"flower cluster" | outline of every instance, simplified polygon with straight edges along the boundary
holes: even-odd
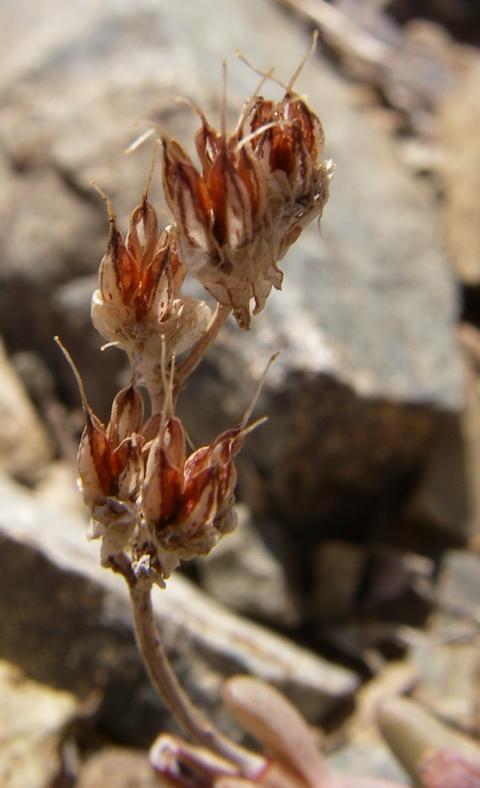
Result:
[[[87,422],[79,447],[79,473],[84,499],[92,514],[92,537],[102,537],[102,562],[107,565],[126,550],[137,565],[148,556],[149,568],[162,581],[181,560],[208,553],[221,536],[235,527],[236,518],[233,506],[236,476],[234,457],[241,447],[245,435],[251,427],[241,425],[222,434],[211,443],[187,455],[185,432],[181,420],[172,415],[165,417],[158,414],[144,421],[143,397],[133,384],[119,392],[115,397],[108,426],[104,426],[86,403]]]
[[[201,165],[201,173],[179,144],[168,138],[163,139],[163,180],[166,199],[174,218],[175,238],[181,259],[219,303],[232,308],[240,328],[247,329],[250,324],[252,299],[255,304],[254,314],[262,310],[272,287],[280,289],[283,276],[277,265],[308,223],[321,214],[327,198],[332,165],[319,159],[325,143],[321,123],[302,98],[288,91],[278,103],[255,96],[246,103],[235,129],[231,134],[216,131],[201,112],[201,127],[196,136],[196,148]]]
[[[105,194],[110,220],[110,238],[99,271],[99,286],[92,299],[92,321],[105,340],[127,352],[133,372],[131,385],[121,390],[114,399],[110,419],[106,426],[95,416],[83,395],[87,421],[79,449],[79,483],[92,518],[92,536],[102,538],[102,561],[113,566],[120,557],[132,567],[153,572],[160,583],[182,559],[207,553],[223,534],[234,527],[235,458],[250,428],[245,421],[215,438],[210,444],[188,454],[184,426],[175,413],[175,400],[187,377],[197,365],[231,312],[242,329],[250,327],[251,313],[261,311],[272,287],[281,288],[282,276],[278,263],[309,221],[320,216],[328,194],[331,165],[320,160],[324,140],[320,121],[289,85],[279,103],[255,95],[245,103],[234,132],[216,131],[199,110],[201,125],[195,139],[200,165],[198,170],[177,141],[163,137],[163,179],[166,201],[174,221],[161,232],[156,212],[148,197],[148,189],[132,213],[126,237],[118,230],[112,204]],[[186,296],[182,288],[186,275],[194,275],[217,302],[214,314],[204,301]],[[147,388],[152,411],[146,419],[140,386]]]

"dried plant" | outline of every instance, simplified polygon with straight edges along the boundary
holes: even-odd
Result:
[[[162,733],[151,749],[152,768],[177,785],[228,788],[261,785],[272,788],[393,788],[395,783],[367,778],[333,776],[329,773],[312,729],[278,691],[251,677],[233,677],[224,686],[223,701],[242,728],[260,743],[261,753],[250,751],[227,738],[189,701],[169,665],[154,619],[150,592],[155,585],[161,587],[183,560],[207,554],[236,524],[234,500],[236,478],[235,459],[249,432],[264,420],[250,421],[262,381],[248,410],[238,424],[189,454],[185,427],[176,413],[176,401],[190,376],[216,338],[231,313],[241,329],[248,330],[253,316],[263,309],[272,287],[281,288],[283,275],[277,265],[311,219],[320,217],[327,199],[333,164],[320,161],[324,140],[321,122],[293,88],[306,57],[276,102],[258,95],[273,72],[263,75],[259,89],[246,101],[233,132],[226,132],[224,97],[220,132],[211,126],[199,107],[200,127],[194,139],[200,164],[197,168],[178,142],[162,135],[163,187],[173,222],[162,231],[148,193],[153,167],[143,197],[132,212],[126,237],[119,231],[111,200],[105,195],[110,222],[110,237],[99,271],[99,286],[92,298],[92,322],[105,340],[125,352],[131,367],[131,383],[116,394],[107,426],[92,411],[74,365],[87,420],[78,453],[79,484],[91,518],[90,537],[101,540],[101,564],[123,576],[129,587],[138,645],[152,682],[190,741]],[[387,741],[413,777],[429,788],[464,788],[480,784],[480,758],[476,749],[464,748],[400,701],[380,710],[380,725]],[[218,303],[213,312],[205,301],[186,296],[183,287],[186,277],[195,277]],[[146,415],[142,387],[146,390],[150,409]]]
[[[170,574],[184,560],[207,554],[223,535],[235,528],[234,494],[236,479],[235,459],[249,432],[262,421],[250,422],[256,397],[239,423],[190,453],[184,425],[176,413],[176,401],[190,376],[216,338],[227,317],[232,313],[241,329],[249,329],[252,316],[262,310],[272,287],[282,288],[279,262],[310,220],[320,217],[327,198],[333,163],[320,161],[324,140],[321,122],[293,88],[306,57],[276,102],[258,94],[273,72],[263,75],[258,91],[246,101],[233,133],[226,130],[224,97],[220,132],[211,126],[199,108],[200,124],[195,140],[200,166],[196,167],[179,143],[165,136],[161,137],[164,192],[173,222],[162,231],[148,193],[153,167],[143,197],[132,212],[126,237],[119,231],[111,200],[105,195],[110,222],[110,235],[92,302],[92,321],[104,339],[126,353],[131,367],[131,383],[115,395],[108,424],[104,425],[89,406],[81,379],[75,370],[87,419],[78,454],[79,485],[91,516],[91,537],[101,540],[101,563],[124,577],[129,587],[137,641],[150,678],[192,744],[164,735],[155,745],[152,758],[156,769],[183,785],[241,786],[260,783],[270,786],[352,786],[351,781],[329,778],[309,726],[278,692],[250,678],[237,678],[225,686],[224,701],[241,724],[270,754],[253,753],[229,740],[191,704],[171,669],[155,625],[151,599],[152,586],[163,587]],[[213,313],[205,301],[186,296],[183,287],[186,277],[195,277],[218,303]],[[141,386],[147,391],[149,411],[146,415]],[[356,781],[354,785],[379,786],[386,783]]]

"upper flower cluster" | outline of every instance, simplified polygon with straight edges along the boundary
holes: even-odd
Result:
[[[110,221],[110,238],[100,266],[99,285],[92,299],[92,321],[104,338],[127,352],[133,371],[133,383],[116,395],[107,427],[92,412],[82,391],[87,420],[79,451],[80,486],[92,516],[93,536],[102,537],[102,558],[106,564],[126,555],[132,565],[147,562],[161,580],[181,559],[207,553],[223,533],[234,527],[235,458],[249,429],[246,417],[239,426],[221,434],[207,445],[188,454],[185,428],[175,413],[175,400],[185,381],[205,353],[231,310],[241,328],[249,328],[252,313],[262,310],[272,287],[281,288],[282,276],[277,264],[311,219],[320,216],[328,194],[331,165],[320,161],[324,140],[321,123],[302,98],[293,92],[291,82],[278,103],[254,94],[245,104],[233,133],[214,130],[200,110],[201,125],[195,138],[200,170],[175,140],[163,137],[163,178],[166,200],[174,222],[160,232],[156,212],[146,193],[132,212],[126,237],[119,231],[110,200],[106,198]],[[218,302],[214,315],[204,301],[185,296],[182,288],[187,273],[194,275]],[[139,384],[147,387],[152,411],[146,419]],[[177,355],[185,354],[176,366]]]
[[[215,130],[200,111],[201,125],[195,140],[201,167],[199,171],[180,145],[167,137],[163,137],[163,180],[166,199],[174,219],[173,229],[177,249],[182,262],[202,283],[218,302],[232,309],[241,328],[249,328],[252,299],[255,313],[262,310],[272,287],[280,288],[283,276],[277,265],[308,223],[321,214],[327,199],[332,163],[319,161],[324,145],[323,131],[319,120],[301,97],[288,90],[278,103],[255,95],[245,104],[235,130],[229,134]]]

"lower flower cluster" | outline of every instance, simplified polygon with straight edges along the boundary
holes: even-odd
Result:
[[[162,580],[183,560],[208,553],[221,536],[235,527],[236,517],[233,506],[236,477],[234,459],[242,445],[245,434],[253,427],[241,425],[223,433],[210,443],[188,454],[184,427],[178,416],[157,414],[144,421],[143,399],[137,387],[132,384],[118,393],[113,403],[110,420],[105,427],[86,404],[87,424],[81,439],[79,454],[79,473],[81,490],[92,517],[91,537],[102,538],[102,562],[108,564],[125,551],[134,563],[148,559],[150,568]]]
[[[194,140],[200,165],[196,166],[177,141],[163,136],[163,185],[172,223],[161,231],[156,212],[148,197],[148,188],[131,214],[128,233],[124,236],[117,227],[113,206],[105,194],[110,222],[110,238],[99,270],[99,285],[92,298],[92,321],[105,340],[127,353],[132,369],[132,384],[116,394],[107,426],[95,416],[83,395],[87,422],[79,448],[79,482],[92,519],[92,536],[102,539],[102,562],[107,565],[127,556],[129,567],[148,567],[161,582],[181,560],[208,553],[222,535],[234,527],[235,458],[250,427],[244,422],[189,454],[184,426],[175,413],[175,402],[186,381],[216,337],[224,321],[231,312],[242,329],[249,328],[252,313],[262,310],[272,287],[281,288],[282,276],[278,263],[306,225],[321,214],[328,195],[332,164],[320,160],[325,138],[319,119],[293,90],[293,79],[279,102],[254,95],[244,104],[234,131],[215,130],[199,109],[201,124]],[[205,301],[187,296],[182,288],[187,276],[196,277],[217,303],[214,312]],[[146,419],[140,385],[147,389],[151,413]]]

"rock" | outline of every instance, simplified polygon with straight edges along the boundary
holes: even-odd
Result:
[[[434,618],[427,633],[415,632],[410,635],[411,646],[409,650],[410,659],[418,674],[418,683],[412,696],[440,718],[468,734],[477,737],[480,726],[479,708],[480,694],[479,674],[480,670],[480,638],[474,627],[468,628],[458,622],[449,626]]]
[[[444,149],[444,157],[439,173],[442,184],[446,238],[456,272],[461,281],[468,286],[480,286],[480,233],[477,220],[478,210],[478,194],[480,187],[480,143],[478,135],[478,127],[480,120],[480,98],[475,87],[480,77],[480,57],[474,49],[465,49],[463,56],[464,73],[458,83],[456,90],[446,97],[439,115],[439,136]]]
[[[226,606],[243,614],[275,625],[290,626],[299,623],[299,612],[296,608],[282,564],[262,540],[258,531],[252,521],[247,506],[237,505],[239,521],[234,532],[220,542],[205,560],[198,562],[198,568],[203,586],[209,594]]]
[[[327,760],[333,774],[343,777],[381,779],[395,781],[395,785],[406,786],[406,773],[398,764],[386,745],[381,742],[377,735],[376,740],[365,741],[361,743],[348,744],[330,755]]]
[[[328,763],[334,771],[344,775],[369,776],[397,781],[402,784],[406,781],[406,774],[393,757],[379,733],[376,718],[378,704],[387,699],[410,691],[417,678],[416,669],[406,661],[386,664],[384,670],[362,687],[357,694],[354,713],[336,734],[328,758]]]
[[[315,594],[312,601],[311,614],[316,622],[325,621],[331,624],[360,615],[368,620],[372,617],[386,621],[407,623],[416,626],[421,625],[433,607],[433,562],[422,556],[406,553],[392,547],[376,546],[369,550],[363,547],[346,543],[326,541],[319,546],[316,556],[316,571]]]
[[[378,617],[387,622],[399,622],[413,626],[422,626],[434,607],[435,598],[433,585],[434,567],[433,561],[427,557],[405,552],[388,547],[379,547],[374,549],[369,557],[369,566],[364,578],[363,587],[359,595],[361,612],[367,616]]]
[[[171,725],[161,703],[149,686],[134,642],[126,588],[120,578],[99,566],[97,545],[86,542],[86,522],[67,511],[44,503],[0,476],[0,631],[0,656],[15,661],[35,679],[54,684],[84,697],[95,688],[103,693],[98,724],[118,740],[145,746],[162,727]],[[155,596],[155,610],[167,649],[182,683],[197,702],[228,727],[232,724],[219,707],[219,689],[225,677],[234,673],[251,673],[278,686],[311,719],[319,719],[350,698],[358,685],[358,679],[352,672],[332,664],[276,635],[231,613],[177,575],[170,580],[166,589]]]
[[[479,601],[480,588],[479,579],[480,556],[459,550],[450,550],[444,554],[439,567],[436,588],[436,610],[429,620],[427,631],[411,630],[406,636],[409,646],[409,657],[412,665],[417,672],[418,680],[412,696],[440,718],[469,734],[477,737],[480,726],[479,710],[480,692],[480,638],[478,633]]]
[[[415,531],[418,535],[417,545],[427,550],[431,548],[433,533],[437,548],[464,544],[472,534],[476,492],[473,488],[471,474],[473,431],[467,427],[465,413],[460,421],[454,416],[445,420],[444,428],[435,441],[431,459],[421,478],[417,489],[409,502],[404,515],[410,544],[415,544]]]
[[[415,477],[428,460],[432,438],[443,429],[443,412],[457,412],[462,402],[461,373],[451,330],[457,311],[456,295],[436,226],[431,193],[402,169],[394,146],[358,107],[352,88],[320,57],[310,61],[297,85],[322,117],[328,141],[326,155],[334,157],[338,169],[320,233],[312,226],[286,260],[285,293],[274,295],[248,337],[232,332],[204,366],[183,402],[195,440],[201,441],[239,416],[269,355],[278,349],[283,352],[265,387],[260,409],[270,414],[270,424],[250,436],[242,473],[244,498],[256,512],[262,507],[285,522],[308,557],[311,543],[334,529],[336,539],[368,527],[378,507],[398,509]],[[2,326],[10,348],[21,349],[30,343],[45,356],[71,401],[79,402],[70,373],[49,339],[54,332],[64,334],[86,380],[93,404],[104,416],[118,383],[119,360],[114,349],[101,360],[90,351],[101,343],[91,330],[69,328],[69,319],[84,297],[85,275],[94,273],[106,244],[106,213],[88,184],[92,177],[113,196],[122,226],[142,191],[150,154],[147,146],[126,159],[121,153],[150,119],[185,140],[197,123],[192,111],[171,101],[179,93],[196,100],[218,115],[222,58],[240,48],[265,68],[281,59],[280,78],[289,79],[309,44],[280,9],[267,2],[233,0],[226,6],[214,0],[197,7],[141,0],[132,11],[113,4],[85,4],[81,15],[58,0],[49,0],[50,15],[59,21],[54,30],[39,20],[21,38],[29,41],[22,56],[12,53],[8,42],[1,51],[0,169],[5,173],[1,228],[4,244],[1,304]],[[242,63],[232,64],[228,81],[229,109],[236,112],[257,80]],[[1,30],[25,30],[26,4],[9,1],[0,10],[9,21]],[[254,468],[255,484],[247,483],[246,468]],[[157,175],[151,197],[158,200]]]
[[[148,753],[123,747],[110,747],[101,750],[88,758],[82,766],[76,785],[77,788],[159,788],[163,785],[167,785],[153,771],[149,764]]]
[[[0,689],[2,700],[0,708],[0,782],[3,788],[50,788],[61,769],[60,744],[64,728],[75,715],[79,702],[71,693],[40,684],[25,675],[24,671],[3,659],[0,663]]]
[[[480,614],[480,555],[460,550],[449,550],[443,557],[438,582],[438,589],[437,594],[439,607],[447,615],[478,621]]]
[[[358,604],[358,596],[367,560],[366,548],[344,542],[324,541],[317,549],[315,556],[315,591],[312,601],[312,616],[318,621],[337,621],[353,614]]]
[[[45,429],[39,419],[20,381],[7,358],[3,345],[0,342],[0,472],[7,473],[21,480],[32,482],[41,475],[43,465],[53,457],[53,445]]]
[[[77,486],[77,476],[72,466],[64,461],[59,460],[48,464],[44,469],[41,481],[35,486],[36,500],[54,508],[62,510],[77,517],[84,517],[85,513],[85,508]]]

